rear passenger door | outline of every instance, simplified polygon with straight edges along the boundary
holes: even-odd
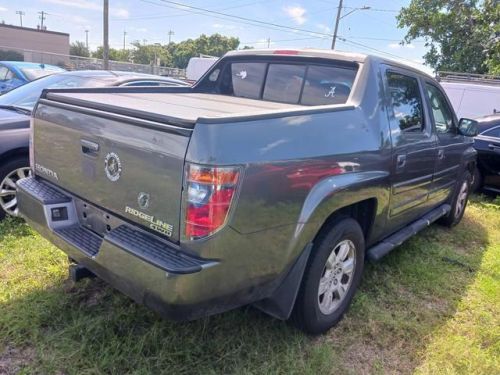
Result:
[[[437,156],[436,145],[436,140],[428,117],[424,110],[424,94],[419,77],[411,72],[390,67],[385,72],[385,83],[389,98],[388,115],[390,124],[393,149],[391,177],[392,175],[389,211],[389,222],[392,230],[396,230],[421,216],[429,208],[428,197],[433,177],[435,160]]]
[[[425,80],[425,94],[431,118],[437,137],[437,159],[435,167],[433,186],[429,197],[431,202],[437,204],[447,199],[452,192],[461,170],[461,165],[462,157],[466,149],[469,145],[464,142],[464,137],[458,133],[458,122],[450,104],[446,96],[439,86],[433,82]]]

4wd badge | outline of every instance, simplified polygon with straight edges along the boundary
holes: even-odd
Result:
[[[106,155],[105,162],[105,172],[109,180],[113,181],[113,182],[117,181],[120,177],[121,176],[122,168],[120,159],[116,153],[112,152]]]

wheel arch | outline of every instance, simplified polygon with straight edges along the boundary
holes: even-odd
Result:
[[[16,147],[18,148],[11,149],[5,152],[0,155],[0,167],[7,162],[15,158],[22,157],[26,157],[26,159],[29,159],[29,148],[27,147]]]

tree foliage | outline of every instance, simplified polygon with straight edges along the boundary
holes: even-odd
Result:
[[[129,50],[118,49],[110,48],[109,51],[109,60],[118,61],[123,61],[127,62],[130,61],[131,57],[131,51]],[[92,57],[96,58],[103,59],[103,47],[99,46],[96,51],[92,52]]]
[[[74,56],[89,57],[90,57],[90,53],[84,42],[79,41],[76,41],[70,44],[70,55]]]
[[[109,48],[109,60],[133,62],[139,64],[156,65],[180,68],[185,68],[191,57],[195,57],[201,54],[220,57],[229,51],[238,48],[239,42],[239,38],[227,37],[217,34],[207,36],[203,34],[198,38],[194,39],[190,39],[176,43],[172,42],[169,44],[162,45],[158,43],[154,44],[146,44],[138,41],[131,43],[133,49],[120,50]],[[96,51],[92,53],[92,57],[103,59],[103,49],[101,45]]]
[[[445,70],[461,72],[498,74],[500,70],[500,2],[496,0],[412,0],[408,6],[402,8],[397,18],[399,28],[409,28],[403,42],[409,43],[416,38],[424,38],[425,44],[430,49],[424,56],[425,62],[436,70]]]
[[[17,51],[13,50],[0,50],[0,61],[24,61],[24,55],[21,53]]]
[[[229,51],[237,48],[239,44],[239,39],[234,37],[226,37],[217,33],[209,36],[202,34],[198,39],[190,39],[176,43],[170,43],[167,48],[171,55],[173,66],[180,68],[186,68],[190,58],[198,56],[202,54],[220,57]]]

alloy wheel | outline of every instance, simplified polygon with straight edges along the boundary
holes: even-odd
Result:
[[[0,186],[0,207],[9,215],[14,216],[18,216],[17,198],[16,191],[16,184],[18,180],[31,176],[31,169],[28,167],[24,167],[15,170],[11,172],[1,181]]]
[[[318,295],[318,302],[320,311],[325,315],[329,315],[335,311],[344,299],[352,283],[356,262],[356,248],[353,242],[349,240],[343,240],[334,247],[326,262],[319,282]]]

